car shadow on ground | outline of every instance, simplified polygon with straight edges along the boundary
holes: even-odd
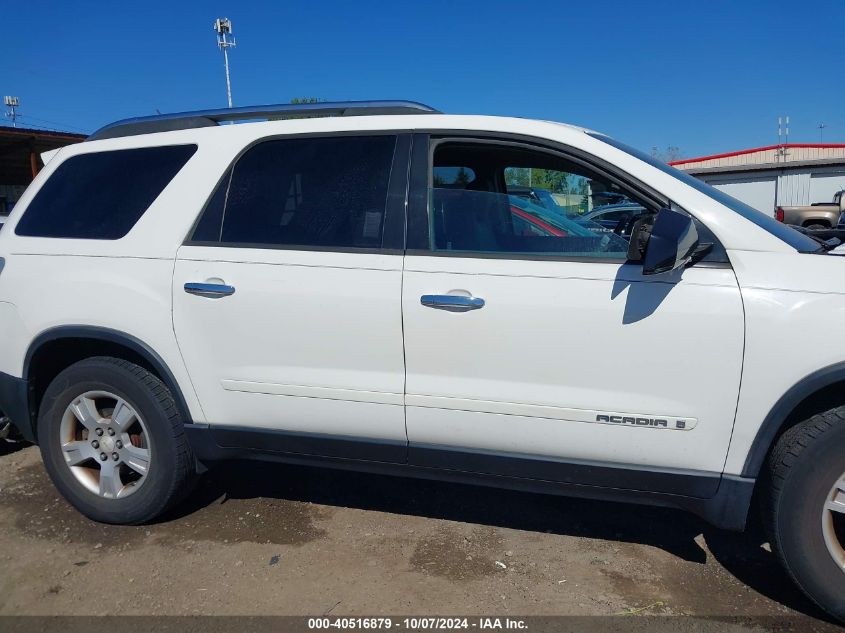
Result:
[[[797,589],[768,548],[758,521],[752,520],[746,533],[734,533],[716,529],[693,515],[678,510],[520,492],[461,484],[260,462],[232,462],[218,465],[205,475],[192,495],[161,521],[168,522],[201,511],[204,507],[231,499],[269,498],[416,516],[519,530],[640,544],[659,548],[685,561],[705,565],[708,555],[695,539],[702,534],[713,557],[738,580],[766,597],[805,615],[831,621]]]
[[[28,443],[23,441],[12,441],[0,440],[0,456],[14,453],[24,449],[32,445]]]

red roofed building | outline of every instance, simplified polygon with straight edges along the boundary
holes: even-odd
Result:
[[[845,189],[845,144],[814,144],[796,143],[761,147],[669,162],[672,166],[687,172],[764,212],[773,214],[776,206],[802,206],[820,202],[830,202],[836,192]]]

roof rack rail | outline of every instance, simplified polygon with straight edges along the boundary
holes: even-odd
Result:
[[[304,118],[342,116],[386,115],[409,114],[439,114],[438,110],[418,102],[395,100],[393,101],[364,101],[330,102],[252,106],[195,111],[124,119],[102,127],[88,137],[87,141],[98,140],[159,132],[215,126],[222,122],[243,120]]]

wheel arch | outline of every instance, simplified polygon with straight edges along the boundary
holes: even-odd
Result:
[[[815,217],[803,221],[801,226],[806,227],[817,224],[819,225],[823,225],[829,228],[833,226],[831,219],[824,217]]]
[[[771,449],[779,437],[787,430],[802,420],[816,413],[845,403],[845,362],[840,362],[818,370],[804,377],[783,394],[771,409],[758,430],[743,466],[742,476],[756,478],[760,472]]]
[[[190,412],[178,382],[165,361],[151,346],[131,334],[103,327],[82,325],[66,325],[45,330],[33,339],[25,355],[22,374],[28,386],[30,429],[20,430],[25,434],[29,430],[32,440],[36,440],[36,424],[41,397],[46,389],[45,379],[54,377],[58,372],[73,363],[92,356],[105,355],[117,356],[141,365],[158,376],[171,392],[185,425],[191,422]],[[50,351],[61,352],[61,358],[50,361],[47,365],[43,365]]]

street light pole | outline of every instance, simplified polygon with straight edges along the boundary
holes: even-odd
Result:
[[[231,21],[227,18],[218,18],[214,24],[214,28],[217,34],[217,43],[219,48],[223,51],[226,81],[228,107],[232,108],[233,106],[228,55],[228,49],[236,46],[236,42],[232,32],[232,26]]]

